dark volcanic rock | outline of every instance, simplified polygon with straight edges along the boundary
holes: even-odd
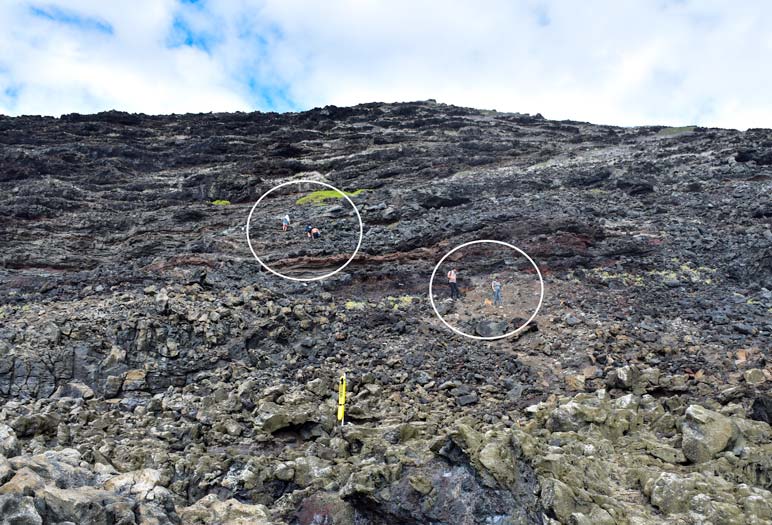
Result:
[[[766,523],[772,520],[769,339],[772,334],[771,130],[641,127],[625,128],[463,108],[428,102],[316,108],[302,113],[252,113],[155,116],[117,112],[0,119],[0,520],[16,523],[301,524],[724,523]],[[260,195],[281,182],[300,179],[327,182],[347,192],[363,218],[360,252],[342,271],[323,281],[299,282],[279,279],[256,262],[246,242],[247,216]],[[437,320],[426,294],[432,269],[450,249],[481,238],[512,243],[532,256],[546,282],[541,312],[518,338],[476,342],[456,335]],[[273,195],[252,216],[250,239],[266,260],[292,275],[328,274],[347,262],[359,239],[359,224],[347,201],[323,194],[305,205],[297,202],[319,188],[308,186]],[[470,333],[491,337],[519,326],[531,313],[517,310],[498,318],[478,313],[490,296],[489,276],[514,270],[534,278],[530,264],[487,255],[461,271],[462,299],[450,303],[444,279],[434,284],[438,310]],[[339,373],[349,378],[344,426],[337,419]],[[322,227],[322,237],[311,242],[302,232],[307,220]],[[280,219],[288,211],[294,219],[289,232],[281,232]]]
[[[483,337],[495,337],[503,335],[507,332],[508,324],[504,322],[486,321],[481,321],[476,324],[475,329],[476,335]]]
[[[765,422],[772,425],[772,397],[765,395],[760,395],[752,402],[750,417],[755,420]]]

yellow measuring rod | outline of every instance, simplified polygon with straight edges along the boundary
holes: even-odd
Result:
[[[338,403],[337,418],[341,425],[343,425],[344,421],[345,406],[346,398],[346,376],[345,372],[341,374],[339,381],[339,388]]]

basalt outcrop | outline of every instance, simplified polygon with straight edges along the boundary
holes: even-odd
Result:
[[[322,108],[295,114],[254,113],[153,116],[120,113],[0,119],[0,523],[212,524],[543,524],[770,523],[772,519],[772,367],[769,354],[772,331],[772,131],[650,127],[624,128],[454,107],[431,101]],[[344,270],[321,282],[288,282],[262,270],[245,241],[246,218],[256,199],[278,183],[300,179],[324,181],[349,193],[363,220],[361,251]],[[544,304],[530,329],[511,339],[479,343],[454,334],[437,319],[427,298],[430,274],[442,255],[461,243],[481,239],[501,240],[522,248],[537,262],[545,280]],[[323,243],[288,248],[274,208],[256,210],[255,221],[277,228],[261,242],[281,268],[330,272],[348,260],[357,228],[335,226],[352,215],[338,198],[302,210],[328,220]],[[345,370],[350,382],[345,426],[336,422],[337,378]],[[471,283],[461,271],[461,289]]]

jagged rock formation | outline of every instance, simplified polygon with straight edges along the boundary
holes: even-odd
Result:
[[[118,113],[0,119],[0,523],[285,523],[289,524],[768,523],[772,520],[772,416],[770,346],[772,299],[772,164],[772,131],[692,128],[619,128],[422,103],[326,107],[298,114],[220,114],[156,117]],[[365,225],[361,253],[343,272],[323,282],[290,283],[262,271],[247,248],[243,229],[251,206],[270,186],[295,178],[322,180],[353,194]],[[507,241],[529,252],[545,274],[546,300],[533,329],[513,340],[479,343],[456,336],[436,320],[426,297],[432,266],[455,245],[481,238]],[[349,255],[329,246],[350,246],[350,230],[332,230],[316,250],[288,250],[282,266],[327,271],[345,262]],[[340,429],[335,422],[336,378],[343,369],[350,376],[349,424]],[[322,208],[331,218],[341,215],[332,201]],[[275,212],[256,218],[276,223]]]

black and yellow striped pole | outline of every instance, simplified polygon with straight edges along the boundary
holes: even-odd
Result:
[[[344,423],[345,408],[346,396],[346,375],[344,371],[340,376],[339,383],[338,408],[337,413],[337,418],[342,427]]]

